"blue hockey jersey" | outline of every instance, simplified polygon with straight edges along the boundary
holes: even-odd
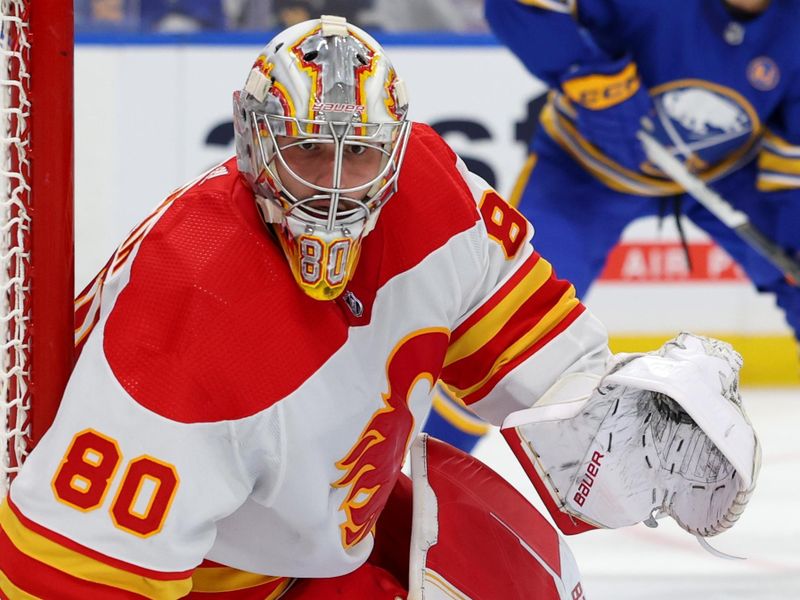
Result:
[[[673,195],[681,190],[653,169],[634,171],[615,162],[578,133],[569,100],[559,88],[559,79],[571,66],[603,62],[628,54],[636,64],[643,85],[648,88],[657,112],[657,137],[707,182],[723,177],[758,156],[757,188],[766,191],[800,188],[800,3],[796,0],[773,0],[762,14],[748,16],[729,10],[721,0],[486,0],[486,16],[496,34],[523,62],[529,70],[554,89],[541,116],[543,130],[588,170],[612,189],[644,196]]]

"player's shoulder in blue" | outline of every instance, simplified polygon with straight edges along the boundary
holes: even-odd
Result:
[[[796,75],[800,75],[800,21],[800,3],[796,0],[772,0],[764,13],[747,24],[747,28],[753,32],[754,43],[762,42],[765,46],[764,50],[770,54],[786,68],[794,70]]]

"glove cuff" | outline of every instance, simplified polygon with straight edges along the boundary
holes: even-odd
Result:
[[[629,57],[625,57],[608,63],[579,66],[572,70],[561,80],[561,86],[564,93],[570,101],[590,110],[603,110],[624,102],[636,94],[641,87],[641,83],[636,65]]]

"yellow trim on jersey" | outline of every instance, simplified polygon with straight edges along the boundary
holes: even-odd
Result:
[[[545,259],[539,259],[529,273],[487,314],[476,323],[448,348],[445,359],[445,367],[475,353],[497,334],[514,315],[521,305],[543,285],[547,282],[552,273],[552,267]]]
[[[74,303],[74,309],[77,310],[89,302],[94,298],[98,288],[100,287],[102,280],[108,268],[107,265],[97,274],[93,280],[90,288],[82,295],[75,298]]]
[[[497,359],[482,380],[466,389],[453,388],[459,396],[466,396],[482,388],[494,375],[501,367],[523,353],[558,325],[567,314],[581,302],[575,297],[574,287],[570,286],[555,305],[525,334],[503,352]]]
[[[0,505],[0,524],[13,544],[19,551],[36,560],[76,578],[143,595],[154,600],[167,600],[183,597],[191,591],[191,578],[176,580],[160,580],[149,578],[113,567],[60,545],[25,527],[11,510],[6,501]]]
[[[520,172],[516,180],[509,198],[508,202],[512,207],[518,208],[522,195],[538,159],[536,153],[531,152]]]
[[[468,434],[475,436],[481,436],[487,433],[490,428],[488,424],[482,421],[477,417],[472,417],[463,411],[456,408],[452,404],[458,400],[456,397],[451,398],[443,394],[434,394],[433,399],[433,409],[449,423],[459,430]]]
[[[272,591],[264,600],[278,600],[292,585],[295,581],[295,578],[288,578]]]
[[[759,170],[777,172],[782,174],[795,175],[800,175],[800,157],[794,158],[784,157],[762,149],[758,161],[758,166]]]
[[[1,569],[0,572],[0,591],[10,600],[45,600],[35,596],[34,596],[15,586],[7,577]]]
[[[264,575],[243,571],[229,567],[200,567],[194,571],[192,579],[193,584],[192,591],[196,592],[213,593],[229,591],[234,591],[256,587],[281,579],[281,577]],[[287,579],[287,585],[291,579]]]
[[[770,130],[766,130],[763,137],[763,144],[765,148],[783,156],[794,158],[800,158],[800,146],[793,145]]]
[[[87,328],[85,331],[81,332],[76,329],[75,333],[74,346],[80,345],[89,334],[93,331],[95,323]]]
[[[562,83],[562,88],[566,96],[572,101],[590,110],[597,111],[607,109],[623,102],[633,96],[641,87],[635,63],[631,62],[618,72],[613,74],[591,74],[581,77],[573,78]]]

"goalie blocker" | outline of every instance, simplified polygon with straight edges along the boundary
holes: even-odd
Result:
[[[742,364],[741,357],[725,342],[683,333],[652,353],[615,355],[606,375],[601,378],[583,374],[566,375],[531,408],[510,414],[503,423],[503,434],[522,464],[560,529],[569,535],[594,528],[616,528],[669,515],[688,532],[701,537],[713,536],[731,527],[738,520],[753,490],[760,465],[760,447],[754,431],[742,407],[738,389],[738,374]]]

